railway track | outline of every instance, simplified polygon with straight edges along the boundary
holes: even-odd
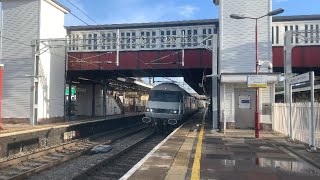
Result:
[[[115,180],[120,178],[136,164],[152,150],[156,146],[165,138],[165,136],[159,135],[153,135],[143,141],[139,142],[124,150],[116,154],[111,158],[107,161],[97,164],[93,167],[75,177],[74,179],[102,180],[101,179]]]
[[[5,161],[0,162],[0,180],[13,179],[24,179],[35,174],[62,164],[73,159],[86,155],[94,146],[98,145],[102,145],[111,144],[121,139],[128,137],[145,130],[148,127],[144,125],[139,123],[137,124],[104,133],[95,135],[91,137],[77,140],[61,145],[29,153],[25,155],[15,158],[9,158]]]

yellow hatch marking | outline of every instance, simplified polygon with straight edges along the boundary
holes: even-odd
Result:
[[[207,112],[207,109],[204,114],[202,119],[202,123],[198,139],[196,150],[195,156],[192,169],[191,180],[200,180],[200,164],[202,148],[202,144],[204,131],[204,124],[205,116]]]

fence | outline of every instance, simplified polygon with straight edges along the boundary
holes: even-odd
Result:
[[[310,126],[309,128],[311,117],[311,103],[292,103],[292,113],[293,131],[292,135],[293,139],[301,141],[311,145],[310,139],[311,141]],[[274,103],[273,106],[273,130],[289,136],[290,129],[289,118],[290,120],[289,107],[289,103],[285,104],[286,103]],[[314,123],[315,131],[314,135],[315,139],[315,146],[319,148],[320,146],[320,103],[314,103],[314,116],[315,121]]]

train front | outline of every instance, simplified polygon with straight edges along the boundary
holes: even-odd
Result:
[[[175,127],[176,125],[181,123],[182,119],[182,108],[183,96],[182,92],[178,89],[174,88],[170,88],[170,86],[162,90],[156,88],[150,91],[149,95],[149,99],[146,108],[145,117],[141,120],[146,123],[151,123],[160,131],[165,131],[169,129],[171,127]]]

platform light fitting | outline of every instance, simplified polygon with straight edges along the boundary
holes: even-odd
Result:
[[[213,78],[218,77],[219,77],[219,75],[215,75],[211,74],[212,75],[207,75],[204,77],[208,78],[215,77]]]
[[[78,79],[86,81],[87,81],[91,80],[86,78],[81,77],[78,77]]]

